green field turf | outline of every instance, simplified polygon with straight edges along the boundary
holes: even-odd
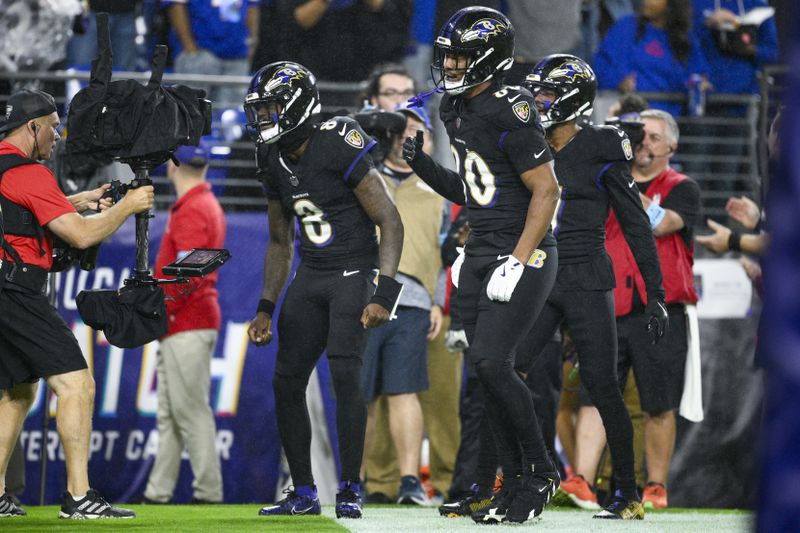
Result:
[[[548,508],[539,521],[513,526],[479,526],[467,519],[449,519],[440,517],[435,509],[412,508],[395,506],[367,506],[362,520],[335,520],[333,506],[324,506],[323,516],[257,517],[258,505],[180,506],[130,506],[139,513],[135,520],[107,520],[75,521],[58,519],[58,506],[26,507],[28,517],[0,519],[0,532],[116,531],[169,533],[174,532],[245,532],[253,531],[300,532],[350,531],[355,533],[370,532],[409,532],[428,533],[442,531],[498,531],[507,527],[565,532],[620,531],[682,533],[686,532],[709,533],[748,532],[752,530],[750,513],[738,511],[676,509],[649,512],[644,522],[624,522],[592,520],[591,512],[568,509]]]

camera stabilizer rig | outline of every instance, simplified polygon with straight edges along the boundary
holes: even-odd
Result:
[[[227,249],[193,249],[189,254],[167,265],[162,269],[166,275],[174,275],[175,279],[159,279],[152,276],[148,266],[149,262],[149,219],[154,217],[149,210],[135,215],[136,249],[136,264],[133,277],[124,280],[124,285],[135,287],[187,283],[191,277],[203,277],[213,272],[230,259],[231,255]],[[121,159],[120,162],[128,164],[136,175],[131,182],[123,184],[117,180],[111,181],[111,187],[103,197],[109,197],[115,202],[122,198],[129,190],[153,184],[148,171],[164,160],[163,154],[159,154],[155,159],[137,158]]]

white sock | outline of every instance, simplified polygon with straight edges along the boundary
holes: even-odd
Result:
[[[86,497],[86,493],[85,493],[81,495],[72,495],[73,500],[77,502]]]

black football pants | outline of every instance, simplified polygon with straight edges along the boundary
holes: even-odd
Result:
[[[306,390],[309,378],[318,360],[326,349],[337,403],[336,414],[342,481],[358,481],[363,451],[366,416],[366,407],[361,388],[361,370],[365,331],[360,323],[361,314],[374,291],[374,271],[367,269],[345,276],[341,270],[332,271],[312,269],[301,265],[284,298],[278,319],[278,356],[273,380],[278,428],[295,487],[313,484],[310,453],[311,439],[311,427],[306,401]]]
[[[486,288],[494,270],[505,261],[505,257],[491,256],[467,256],[461,270],[457,304],[470,346],[469,353],[485,395],[486,414],[498,449],[498,459],[507,477],[517,475],[532,467],[537,471],[552,471],[554,468],[547,454],[528,388],[514,369],[514,359],[517,346],[525,337],[539,314],[553,285],[557,271],[557,250],[555,246],[541,248],[548,256],[538,267],[526,266],[509,302],[495,302],[487,297]]]
[[[586,290],[567,291],[554,289],[529,334],[518,350],[517,370],[526,373],[535,372],[534,362],[563,321],[568,327],[578,353],[580,378],[603,421],[615,471],[616,485],[627,499],[636,498],[633,446],[633,430],[628,412],[624,404],[617,377],[617,340],[613,290],[590,291]]]

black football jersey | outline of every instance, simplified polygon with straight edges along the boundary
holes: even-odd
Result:
[[[478,255],[509,253],[513,250],[523,230],[532,194],[519,177],[522,173],[552,160],[530,92],[525,88],[506,86],[485,91],[472,98],[444,96],[440,109],[440,116],[446,127],[459,176],[463,181],[471,233],[467,245],[468,253]],[[548,232],[541,245],[555,245],[552,233]]]
[[[296,163],[280,152],[276,144],[262,144],[257,148],[258,175],[268,199],[279,200],[286,211],[296,216],[300,230],[302,261],[309,266],[327,269],[377,267],[378,249],[376,226],[363,209],[353,191],[374,166],[369,152],[377,142],[364,133],[356,121],[347,117],[336,117],[315,127],[305,151]]]
[[[608,172],[614,163],[630,161],[633,156],[631,143],[623,131],[612,126],[585,126],[555,156],[555,171],[561,190],[561,198],[557,209],[554,232],[558,241],[559,261],[563,263],[586,261],[586,258],[605,253],[605,223],[609,214],[609,200],[608,189],[605,183],[607,179],[624,179],[619,173]],[[633,181],[629,175],[623,185],[638,197],[638,189],[631,185]]]
[[[650,290],[657,291],[661,289],[662,279],[655,242],[634,181],[630,173],[628,162],[633,158],[632,146],[626,134],[614,126],[584,126],[555,156],[555,172],[561,188],[561,195],[554,222],[554,232],[558,241],[559,267],[558,286],[563,289],[605,290],[614,287],[613,267],[605,248],[605,224],[612,206],[619,220],[622,230]]]

